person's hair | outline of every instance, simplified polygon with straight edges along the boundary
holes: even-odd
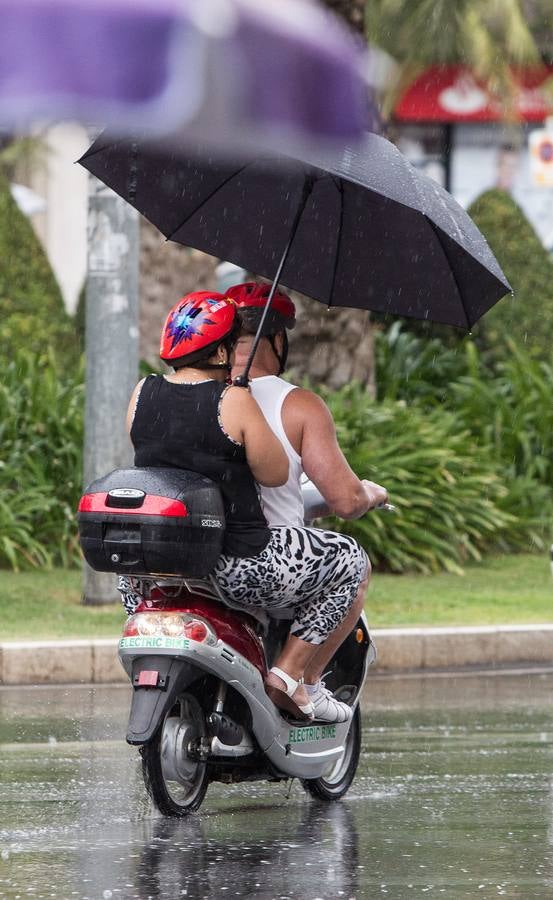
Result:
[[[243,307],[238,309],[238,314],[241,324],[241,332],[245,335],[256,335],[263,310],[256,308],[251,308]],[[262,332],[262,337],[267,337],[278,334],[286,330],[287,326],[284,318],[277,310],[270,310],[265,320]]]

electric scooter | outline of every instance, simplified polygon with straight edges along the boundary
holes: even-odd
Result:
[[[376,655],[364,615],[332,659],[324,680],[336,697],[354,707],[353,717],[345,723],[296,723],[274,705],[264,690],[264,679],[289,632],[289,612],[252,615],[229,606],[210,573],[221,551],[224,522],[222,501],[216,485],[200,475],[176,469],[118,469],[89,487],[80,502],[78,515],[81,545],[91,567],[127,575],[144,600],[126,621],[119,645],[119,657],[134,687],[126,740],[140,749],[145,785],[156,807],[166,816],[182,817],[200,807],[210,782],[275,781],[297,778],[311,795],[329,802],[343,797],[355,777],[361,746],[361,720],[358,702],[368,669]],[[328,512],[320,493],[310,484],[303,486],[306,523]]]

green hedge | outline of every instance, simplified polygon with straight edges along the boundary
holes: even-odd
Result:
[[[57,364],[52,352],[35,359],[20,350],[4,368],[0,388],[0,444],[2,448],[0,467],[0,564],[16,569],[39,565],[60,564],[66,565],[77,561],[79,557],[75,520],[75,511],[82,485],[83,412],[84,400],[83,367],[68,369]]]
[[[484,234],[504,271],[514,291],[514,297],[506,297],[487,313],[475,329],[475,333],[482,336],[486,344],[492,347],[501,358],[506,352],[506,339],[511,338],[524,345],[531,354],[545,359],[550,358],[553,335],[553,262],[530,223],[508,192],[493,188],[479,196],[468,211],[476,224]]]
[[[0,357],[2,361],[11,359],[15,350],[22,349],[30,356],[42,355],[51,347],[66,354],[66,359],[75,362],[75,334],[72,321],[65,311],[60,291],[46,256],[28,220],[21,212],[12,198],[7,181],[0,174]]]

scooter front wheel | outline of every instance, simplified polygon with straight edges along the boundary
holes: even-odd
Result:
[[[359,760],[361,748],[361,720],[358,704],[355,710],[342,755],[334,763],[331,770],[326,774],[316,779],[302,779],[302,783],[305,790],[318,799],[326,801],[335,801],[344,796],[348,790],[355,776]]]
[[[204,713],[198,701],[192,694],[184,693],[178,699],[176,704],[168,713],[151,741],[141,747],[143,777],[148,792],[157,808],[163,815],[173,817],[184,817],[199,808],[204,798],[209,781],[206,763],[190,751],[207,733]]]

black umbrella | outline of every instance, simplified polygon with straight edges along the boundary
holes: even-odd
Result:
[[[289,287],[331,306],[361,308],[468,328],[511,289],[481,232],[455,200],[435,182],[414,169],[393,144],[375,134],[367,134],[363,146],[304,159],[262,156],[252,160],[223,158],[200,151],[182,153],[148,141],[114,141],[102,134],[79,162],[149,219],[167,238],[217,256]]]

